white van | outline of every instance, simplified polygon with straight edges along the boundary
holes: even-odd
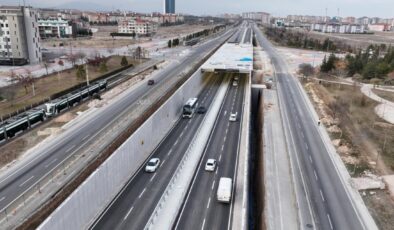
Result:
[[[229,203],[231,202],[232,188],[232,180],[231,178],[221,177],[219,181],[219,183],[217,191],[217,200],[220,202]]]

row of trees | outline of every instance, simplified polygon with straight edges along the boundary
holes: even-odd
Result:
[[[352,76],[356,74],[361,75],[363,80],[369,80],[375,78],[380,79],[384,81],[394,81],[394,48],[383,45],[370,45],[365,51],[361,51],[354,55],[347,55],[345,59],[347,63],[347,67],[348,75]]]
[[[175,38],[177,39],[169,40],[168,43],[168,47],[170,48],[175,47],[179,45],[180,45],[180,41],[179,38]]]
[[[301,32],[289,30],[285,28],[266,28],[265,33],[269,39],[281,45],[295,48],[299,48],[317,50],[331,52],[335,52],[339,51],[346,52],[353,52],[353,48],[343,42],[339,41],[333,41],[328,38],[324,40],[317,39],[308,36],[308,34]]]

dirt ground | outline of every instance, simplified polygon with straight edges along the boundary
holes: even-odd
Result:
[[[214,25],[194,25],[192,26],[186,24],[174,26],[164,27],[159,27],[157,32],[152,38],[148,37],[141,37],[137,40],[130,37],[118,37],[112,38],[109,34],[113,32],[117,32],[118,28],[117,26],[92,26],[99,30],[95,33],[94,33],[92,38],[65,39],[59,39],[47,40],[42,42],[42,47],[47,48],[57,46],[62,42],[64,46],[68,46],[71,44],[75,48],[79,47],[88,48],[106,48],[111,49],[122,47],[129,45],[135,44],[139,42],[145,42],[149,41],[153,39],[160,39],[182,35],[184,35],[212,27]]]
[[[382,120],[374,113],[374,109],[377,103],[364,96],[360,91],[359,87],[355,86],[347,86],[327,83],[319,84],[315,82],[304,82],[304,86],[316,107],[322,121],[328,129],[329,132],[337,151],[346,165],[351,176],[356,177],[363,176],[364,173],[369,172],[378,175],[388,175],[393,174],[394,168],[394,126]],[[392,229],[394,212],[394,197],[390,197],[387,190],[377,190],[362,192],[361,194],[380,229]]]
[[[35,92],[35,96],[33,96],[32,85],[28,85],[25,89],[24,85],[19,84],[13,86],[7,87],[7,91],[14,91],[15,93],[12,97],[5,95],[8,100],[0,102],[0,117],[28,107],[32,104],[37,103],[47,98],[55,93],[65,90],[80,83],[85,81],[85,79],[80,79],[76,77],[76,69],[72,69],[58,74],[51,74],[50,76],[36,79],[34,84]],[[107,62],[108,72],[112,71],[121,67],[120,63],[122,58],[118,56],[113,56]],[[89,76],[90,80],[95,79],[105,73],[99,72],[98,67],[89,66]],[[133,61],[130,57],[129,63],[133,63]],[[6,89],[2,89],[3,91]]]

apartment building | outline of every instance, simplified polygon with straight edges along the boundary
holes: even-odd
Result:
[[[317,23],[311,25],[311,30],[326,33],[348,33],[355,34],[366,33],[367,31],[366,27],[365,25],[355,24],[345,24],[327,23]]]
[[[58,38],[71,37],[72,35],[72,27],[67,20],[63,20],[63,19],[59,17],[59,18],[38,19],[39,27],[39,31],[40,37],[41,39],[54,38]]]
[[[38,15],[37,11],[30,7],[2,6],[0,8],[0,64],[5,65],[21,65],[29,63],[34,64],[41,62],[42,58],[38,25]]]
[[[271,17],[269,13],[263,12],[246,12],[241,14],[244,19],[249,19],[257,21],[259,21],[263,24],[270,24],[270,19]]]
[[[130,20],[126,20],[119,22],[118,27],[118,33],[124,33],[140,35],[147,36],[151,35],[157,32],[158,25],[155,23],[148,21],[137,19],[134,19]]]

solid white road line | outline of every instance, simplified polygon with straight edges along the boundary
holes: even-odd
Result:
[[[322,190],[320,190],[320,194],[323,201],[324,203],[325,201],[324,196]]]
[[[133,209],[135,207],[132,206],[129,210],[125,216],[123,220],[126,220],[129,215]]]
[[[204,229],[206,219],[204,217],[203,223],[201,229],[202,230]]]
[[[19,187],[21,187],[29,181],[35,177],[33,176],[32,176],[19,185]]]
[[[331,219],[329,214],[327,214],[327,217],[329,221],[330,227],[332,230],[333,228],[333,227]]]
[[[67,153],[73,149],[76,145],[73,145],[73,146],[67,149],[66,152]]]
[[[154,174],[151,178],[150,181],[151,181],[155,178],[156,174],[155,172]]]
[[[138,197],[139,198],[141,198],[146,189],[145,187]]]
[[[54,159],[46,165],[45,164],[45,168],[47,168],[53,163],[57,161],[57,158]]]

